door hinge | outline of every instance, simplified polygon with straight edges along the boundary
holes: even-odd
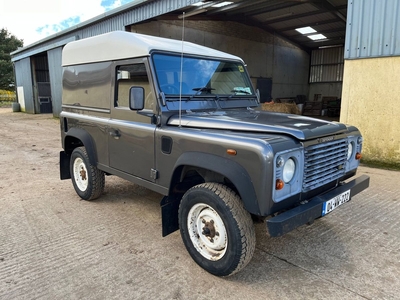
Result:
[[[154,169],[151,169],[150,176],[150,178],[154,180],[158,179],[158,171]]]

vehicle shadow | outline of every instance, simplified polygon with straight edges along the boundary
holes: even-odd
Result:
[[[268,236],[265,223],[259,223],[255,224],[257,241],[255,253],[252,260],[247,267],[237,274],[228,279],[233,281],[244,282],[250,284],[280,282],[285,281],[287,284],[302,281],[309,282],[311,278],[317,279],[321,276],[323,278],[337,275],[346,271],[347,266],[351,265],[349,261],[351,257],[345,241],[336,232],[334,227],[323,219],[315,221],[313,225],[305,225],[281,237],[272,237]]]

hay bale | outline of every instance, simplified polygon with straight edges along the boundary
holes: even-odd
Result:
[[[261,110],[268,111],[284,113],[292,114],[296,114],[300,115],[301,114],[299,109],[295,103],[279,103],[270,102],[266,103],[261,103]]]

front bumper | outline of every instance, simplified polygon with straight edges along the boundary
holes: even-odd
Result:
[[[326,193],[312,198],[308,200],[308,203],[298,206],[290,210],[280,214],[266,221],[268,231],[270,236],[275,237],[281,236],[302,225],[309,223],[322,216],[322,209],[323,203],[350,189],[350,199],[354,196],[367,188],[368,188],[370,179],[368,175],[363,175]]]

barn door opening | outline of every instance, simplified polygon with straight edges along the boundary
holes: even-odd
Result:
[[[48,60],[47,53],[42,53],[32,57],[33,86],[34,86],[35,111],[41,113],[52,113],[52,101],[50,84],[50,80]]]

